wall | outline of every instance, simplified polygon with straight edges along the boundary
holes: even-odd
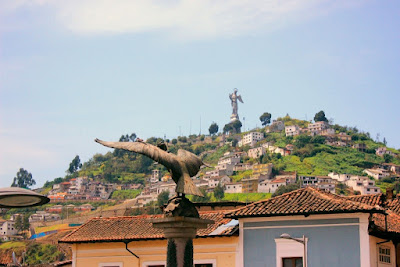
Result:
[[[75,244],[72,246],[73,252],[73,266],[78,267],[97,266],[101,263],[114,262],[121,262],[123,267],[144,267],[150,263],[165,263],[166,257],[167,240],[150,240],[148,241],[136,241],[129,243],[128,248],[140,258],[138,259],[125,250],[125,243],[114,243],[110,242],[102,243],[93,243]],[[200,238],[194,239],[194,260],[203,262],[207,260],[219,267],[234,267],[240,265],[236,265],[236,257],[238,254],[238,237],[234,236],[230,237],[220,237]]]
[[[341,218],[336,215],[323,215],[306,217],[302,216],[290,216],[270,218],[248,219],[241,220],[243,227],[240,247],[243,247],[243,255],[241,255],[245,267],[273,267],[277,266],[275,239],[279,239],[281,234],[286,233],[295,238],[300,238],[304,235],[307,239],[307,257],[308,267],[325,267],[339,266],[344,267],[369,266],[369,248],[367,227],[368,223],[367,218],[368,215],[362,215],[362,224],[359,216],[355,215],[341,215],[345,218]]]
[[[391,241],[389,242],[385,242],[386,240],[382,239],[372,236],[370,236],[370,248],[371,266],[384,267],[391,267],[391,266],[395,267],[396,265],[395,261],[396,259],[395,257],[396,249],[394,245]],[[390,264],[384,263],[379,263],[378,260],[378,246],[383,246],[391,249],[391,262]],[[384,242],[383,244],[378,245],[379,242]]]

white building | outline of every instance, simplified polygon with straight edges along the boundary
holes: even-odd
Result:
[[[340,182],[344,182],[348,180],[353,176],[349,174],[340,174],[332,172],[328,174],[328,176]]]
[[[56,221],[61,219],[60,215],[56,214],[46,213],[48,212],[42,211],[37,211],[36,213],[31,215],[29,218],[29,222],[47,221]]]
[[[281,186],[285,186],[286,184],[286,180],[284,179],[275,179],[273,180],[264,180],[259,182],[258,185],[258,192],[261,193],[275,193],[276,190]]]
[[[152,174],[150,180],[151,183],[158,183],[156,182],[160,181],[161,175],[160,170],[159,170],[156,169],[152,171]]]
[[[171,181],[166,182],[160,183],[157,189],[157,194],[159,194],[163,192],[168,191],[170,196],[174,195],[175,194],[175,190],[176,186],[175,182]]]
[[[384,156],[386,154],[390,155],[395,157],[396,155],[395,153],[389,150],[385,147],[380,147],[376,149],[376,155],[380,156]]]
[[[311,133],[316,134],[320,134],[323,130],[328,129],[329,125],[327,122],[323,121],[317,121],[319,122],[311,123],[308,125],[308,129]]]
[[[285,128],[285,132],[286,136],[296,136],[300,134],[300,129],[298,125],[293,125],[291,126],[286,126]]]
[[[263,139],[264,138],[264,134],[260,132],[250,132],[246,134],[242,137],[242,139],[238,142],[238,146],[240,147],[243,146],[248,145],[252,147],[259,141]]]
[[[228,164],[235,165],[239,163],[240,163],[241,157],[242,156],[238,153],[236,153],[228,152],[224,154],[224,156],[219,159],[218,164],[219,165],[224,164]]]
[[[361,176],[352,176],[349,180],[345,182],[346,185],[352,188],[354,189],[352,190],[358,191],[363,195],[368,194],[372,194],[381,193],[381,191],[379,187],[375,186],[375,181],[368,178],[369,177]]]
[[[0,236],[1,240],[5,241],[9,241],[11,236],[15,236],[17,233],[18,232],[16,228],[15,230],[15,222],[11,220],[1,220],[0,223]]]
[[[253,148],[248,150],[247,155],[248,153],[248,157],[253,158],[259,158],[261,156],[266,154],[266,150],[265,148],[261,146],[262,147]]]
[[[225,193],[242,193],[242,183],[227,183],[224,185],[224,189]]]
[[[231,181],[231,179],[227,176],[221,176],[219,177],[214,177],[210,179],[209,179],[208,183],[208,187],[210,188],[214,188],[220,184],[223,186],[227,183],[230,183]]]
[[[372,177],[375,179],[379,180],[390,176],[390,172],[388,170],[377,168],[379,169],[365,169],[363,172]]]
[[[219,171],[218,175],[233,175],[234,169],[234,165],[230,164],[219,164],[214,168]]]

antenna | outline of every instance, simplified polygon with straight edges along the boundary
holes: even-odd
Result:
[[[201,135],[201,115],[200,118],[200,128],[199,135]]]
[[[191,134],[192,121],[190,119],[190,124],[189,137]]]

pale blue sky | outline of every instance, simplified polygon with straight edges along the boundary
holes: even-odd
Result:
[[[208,133],[208,127],[214,120],[222,128],[229,120],[231,109],[228,95],[237,87],[245,103],[239,106],[240,118],[246,117],[246,128],[260,127],[259,116],[267,110],[275,118],[286,114],[303,119],[312,119],[315,113],[322,110],[336,123],[352,126],[386,138],[390,146],[400,149],[399,124],[400,30],[400,2],[395,0],[339,1],[327,0],[211,1],[155,1],[83,0],[75,1],[25,0],[0,1],[0,186],[9,186],[20,167],[27,169],[39,184],[63,175],[76,154],[85,162],[96,153],[108,151],[93,141],[96,137],[106,140],[117,140],[123,134],[134,132],[144,139],[152,136],[174,138],[180,134],[199,133],[201,116],[202,133]]]

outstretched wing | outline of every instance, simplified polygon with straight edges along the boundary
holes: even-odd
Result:
[[[199,171],[201,166],[204,165],[203,161],[197,156],[194,154],[188,151],[181,149],[179,149],[177,155],[179,158],[184,164],[190,176],[191,177],[195,176]]]
[[[244,103],[241,97],[241,95],[240,95],[236,97],[238,98],[237,99],[242,103]]]
[[[121,149],[138,153],[147,156],[157,162],[165,166],[169,170],[173,172],[179,172],[179,166],[178,160],[176,155],[167,152],[153,145],[147,143],[141,142],[109,142],[100,140],[96,138],[95,141],[107,147]]]

